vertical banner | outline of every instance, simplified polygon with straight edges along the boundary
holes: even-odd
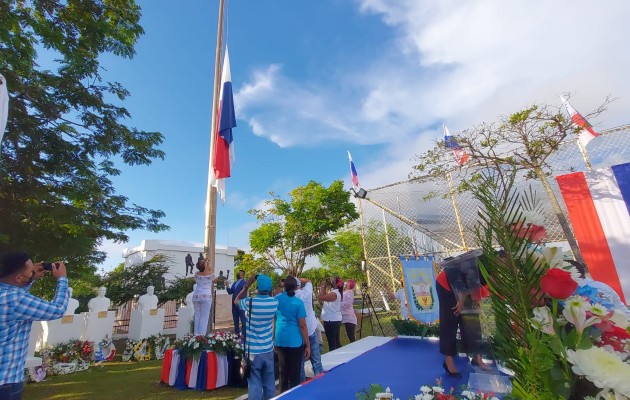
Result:
[[[612,287],[626,304],[630,304],[630,268],[627,263],[630,258],[630,162],[585,172],[577,172],[556,177],[582,256],[593,279],[603,282]]]
[[[413,257],[400,256],[401,265],[402,267],[403,283],[407,300],[407,305],[410,316],[417,321],[430,324],[438,322],[439,316],[439,308],[438,299],[435,287],[436,280],[433,257]]]

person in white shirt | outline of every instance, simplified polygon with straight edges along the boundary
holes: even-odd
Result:
[[[337,348],[341,347],[339,334],[342,321],[341,306],[341,301],[343,297],[343,282],[340,278],[336,277],[328,281],[324,281],[320,287],[319,300],[323,305],[321,318],[324,323],[324,328],[330,351],[336,350]],[[327,289],[331,289],[330,293]]]
[[[351,343],[355,341],[355,334],[357,322],[357,317],[354,308],[354,292],[355,284],[354,280],[351,279],[346,282],[345,287],[346,290],[343,293],[343,298],[341,302],[342,323],[345,327],[346,333],[350,342]]]
[[[316,376],[323,372],[323,368],[321,360],[321,347],[317,335],[318,321],[313,308],[313,287],[310,280],[303,278],[297,278],[298,288],[294,295],[299,298],[304,302],[306,313],[306,323],[310,346],[310,360],[312,367],[314,376]],[[306,378],[305,376],[304,361],[303,361],[301,366],[300,381],[304,382]]]

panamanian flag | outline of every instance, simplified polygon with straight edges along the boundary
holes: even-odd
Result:
[[[214,160],[213,164],[214,176],[214,180],[213,184],[217,189],[222,201],[225,202],[225,179],[231,177],[231,166],[235,158],[232,128],[236,127],[236,121],[234,108],[230,66],[228,50],[226,46],[223,64],[219,100],[217,112],[216,125],[214,139]]]
[[[460,146],[450,132],[446,125],[443,125],[444,133],[444,143],[445,147],[451,149],[456,162],[460,167],[467,162],[469,157],[465,150],[460,147]]]
[[[630,299],[630,162],[587,172],[577,172],[556,177],[582,256],[593,279],[605,283],[615,290],[627,304]]]
[[[358,175],[355,166],[353,162],[352,157],[349,151],[347,151],[349,159],[349,161],[351,176],[352,182],[354,187],[357,188],[361,185],[359,185]]]
[[[573,123],[582,129],[578,135],[578,139],[584,148],[590,141],[599,136],[599,134],[595,131],[590,123],[578,112],[571,106],[565,97],[559,96],[562,102],[570,116]]]

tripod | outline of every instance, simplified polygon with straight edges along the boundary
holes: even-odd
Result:
[[[364,314],[366,304],[368,308],[368,313],[370,320],[370,324],[372,333],[375,333],[374,328],[374,319],[376,319],[377,324],[381,331],[381,333],[384,337],[384,331],[370,296],[368,292],[368,287],[366,283],[362,283],[362,298],[361,315],[361,319],[359,329],[359,337],[362,338]]]

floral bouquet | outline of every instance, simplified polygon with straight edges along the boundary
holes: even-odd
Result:
[[[625,314],[606,301],[598,289],[587,284],[578,286],[579,275],[557,265],[553,261],[543,257],[549,268],[541,280],[541,288],[551,299],[551,304],[534,308],[530,323],[544,335],[536,340],[548,349],[555,357],[551,373],[564,376],[562,380],[558,379],[558,384],[578,385],[588,391],[586,380],[599,389],[598,397],[617,396],[614,398],[630,397],[630,323]]]
[[[482,203],[476,235],[484,252],[478,263],[492,294],[491,299],[496,325],[493,350],[499,361],[514,372],[512,395],[527,399],[580,399],[590,395],[606,398],[624,399],[630,397],[629,331],[628,320],[620,310],[615,310],[598,289],[584,284],[576,268],[564,260],[560,249],[542,246],[545,232],[542,208],[533,190],[526,192],[515,188],[516,172],[508,173],[503,171],[480,176],[472,193]]]
[[[244,351],[244,347],[243,342],[240,336],[232,332],[217,331],[211,333],[207,335],[209,339],[210,343],[211,350],[213,350],[219,354],[226,354],[231,351],[236,356],[241,356]]]
[[[85,369],[95,360],[94,343],[89,341],[73,340],[63,342],[47,348],[42,351],[43,361],[46,370],[58,374],[63,374]]]
[[[170,341],[168,337],[159,333],[157,335],[153,335],[148,338],[146,338],[152,351],[151,357],[155,359],[160,360],[164,358],[164,353],[170,345]]]
[[[181,357],[186,358],[199,358],[199,357],[203,351],[210,350],[210,341],[207,336],[203,335],[186,335],[183,339],[176,342],[174,347],[179,351]]]
[[[151,360],[152,349],[150,341],[146,338],[138,341],[135,345],[133,349],[133,356],[135,360],[140,361],[146,361]]]
[[[125,345],[125,347],[122,354],[122,361],[124,362],[128,362],[133,360],[134,358],[134,349],[137,344],[137,342],[133,340],[129,339],[128,339]]]
[[[116,353],[116,350],[112,340],[107,334],[96,347],[95,354],[95,361],[97,362],[112,361]]]
[[[174,343],[174,347],[179,351],[181,356],[185,358],[198,358],[203,351],[211,350],[221,354],[233,353],[237,356],[241,356],[244,350],[244,346],[241,338],[233,333],[229,332],[218,331],[203,335],[188,335]]]

